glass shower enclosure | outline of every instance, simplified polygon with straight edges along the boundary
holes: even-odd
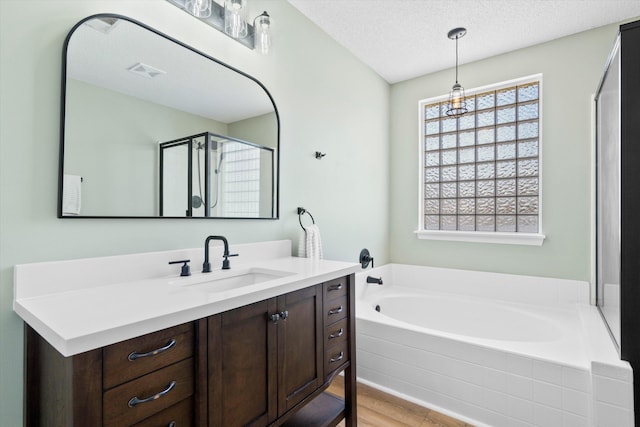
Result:
[[[273,217],[274,207],[274,149],[227,136],[205,132],[159,144],[159,215],[166,217],[267,218]]]

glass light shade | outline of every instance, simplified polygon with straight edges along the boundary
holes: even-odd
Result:
[[[212,12],[212,0],[186,0],[184,7],[189,13],[196,17],[201,18],[206,18],[210,16]]]
[[[255,48],[263,54],[267,54],[271,46],[270,21],[270,17],[266,11],[254,19],[254,40]]]
[[[449,100],[446,112],[447,116],[458,117],[464,115],[468,110],[466,104],[464,89],[460,84],[456,82],[453,86],[449,96]]]
[[[237,39],[246,37],[248,33],[248,28],[246,16],[247,14],[246,0],[225,0],[224,19],[224,29],[225,33],[232,37]]]

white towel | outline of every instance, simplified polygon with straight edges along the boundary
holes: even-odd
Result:
[[[319,229],[317,225],[308,225],[306,229],[300,236],[298,248],[298,256],[303,257],[317,259],[321,259],[323,258],[321,237]]]
[[[64,174],[63,179],[62,213],[62,215],[79,215],[81,206],[81,186],[82,176]]]

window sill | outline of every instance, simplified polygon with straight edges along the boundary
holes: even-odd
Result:
[[[417,230],[415,233],[419,239],[432,240],[439,240],[465,242],[490,243],[497,244],[525,245],[534,246],[541,246],[546,236],[538,233],[510,233],[488,232],[441,231],[430,230]]]

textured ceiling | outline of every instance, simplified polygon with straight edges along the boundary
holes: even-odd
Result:
[[[460,64],[467,63],[605,25],[640,17],[640,0],[288,0],[291,4],[390,83],[394,83],[451,67],[455,64],[455,42],[447,38],[448,31],[456,27],[465,27],[468,33],[459,42]]]

